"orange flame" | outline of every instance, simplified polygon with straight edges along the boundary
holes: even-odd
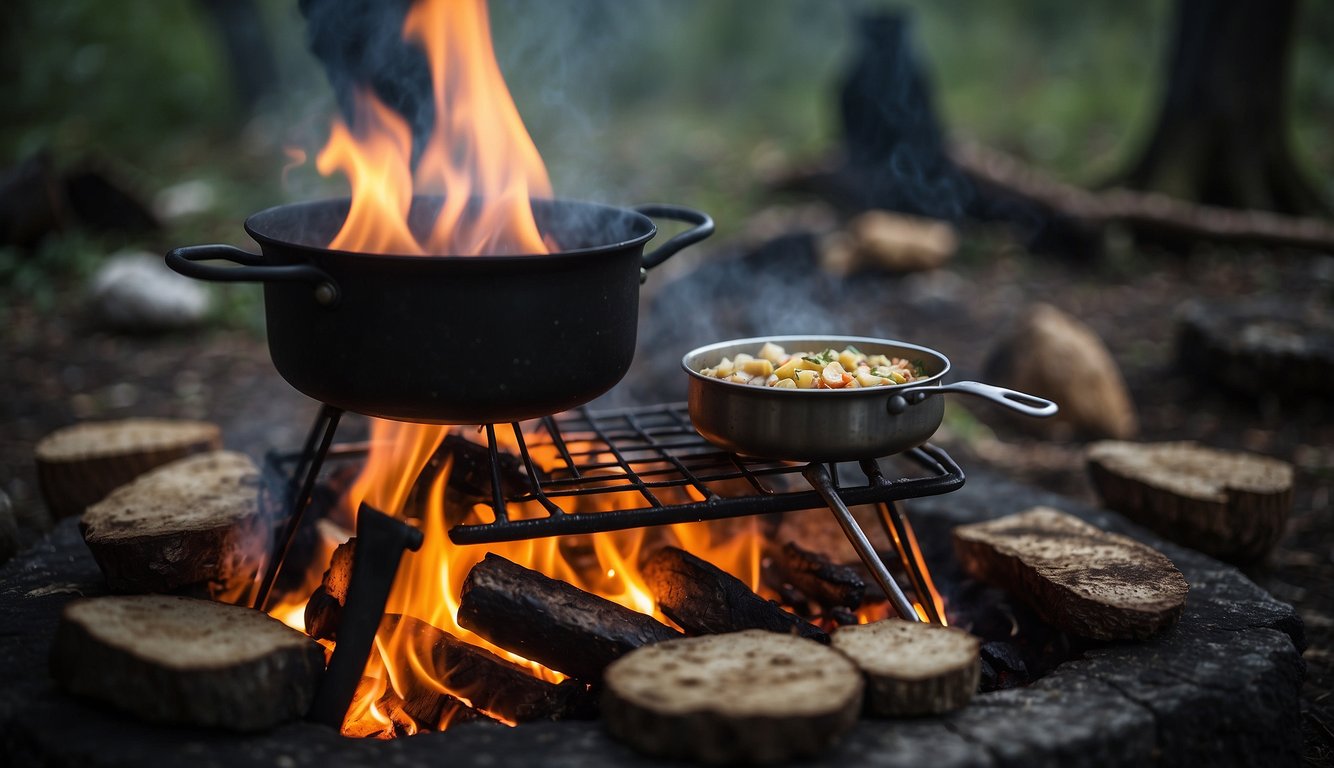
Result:
[[[329,140],[315,161],[320,174],[344,173],[351,183],[351,206],[344,225],[328,247],[341,250],[408,255],[536,254],[549,252],[532,214],[530,199],[552,195],[546,169],[512,101],[492,49],[490,27],[484,0],[427,0],[414,4],[404,23],[405,40],[421,47],[426,55],[433,82],[434,128],[423,147],[415,174],[412,169],[413,135],[408,123],[367,89],[356,93],[353,126],[336,119]],[[415,196],[431,196],[440,209],[427,231],[415,231],[408,223]]]
[[[405,41],[423,48],[433,81],[434,126],[413,167],[414,137],[409,123],[367,89],[356,94],[352,125],[336,120],[315,165],[321,174],[343,173],[352,185],[348,217],[328,247],[355,252],[409,255],[545,254],[549,248],[533,217],[531,200],[552,195],[547,173],[511,99],[493,53],[485,0],[419,0],[405,17]],[[430,465],[449,427],[372,420],[371,452],[363,472],[345,498],[348,520],[363,501],[387,514],[413,519],[425,535],[422,549],[403,558],[385,613],[409,616],[524,665],[544,679],[559,681],[561,674],[500,649],[458,625],[456,619],[462,584],[471,568],[490,551],[632,609],[663,619],[639,569],[641,555],[649,544],[677,544],[760,589],[762,537],[755,519],[729,524],[697,524],[480,546],[454,546],[447,537],[448,528],[480,510],[456,509],[447,487],[451,466]],[[408,711],[409,691],[446,693],[469,705],[468,691],[452,691],[435,675],[430,648],[419,647],[402,621],[382,626],[343,729],[349,735],[391,737],[424,729],[441,730],[461,711],[456,705],[427,716],[438,722],[419,722]],[[312,566],[300,599],[285,599],[271,612],[290,625],[303,629],[305,597],[314,589],[337,541],[329,539]],[[588,497],[579,503],[614,508],[642,507],[644,499],[630,491]],[[554,447],[530,444],[533,460],[549,472],[563,461]],[[430,486],[426,499],[413,499],[422,477]],[[510,510],[513,518],[524,517],[524,510]]]

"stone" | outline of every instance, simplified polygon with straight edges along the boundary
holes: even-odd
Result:
[[[1077,319],[1050,305],[1040,303],[1028,308],[1020,317],[1011,331],[992,351],[986,364],[986,381],[1049,399],[1059,404],[1060,412],[1050,420],[1016,419],[1015,423],[1034,430],[1074,432],[1090,437],[1125,439],[1138,433],[1138,418],[1119,368],[1102,341],[1092,329]]]
[[[958,248],[958,239],[952,226],[941,221],[879,210],[871,210],[852,218],[843,230],[831,234],[822,240],[820,251],[822,268],[835,274],[849,274],[862,269],[871,268],[900,273],[927,271],[939,268],[949,261]]]
[[[190,328],[198,325],[204,320],[211,306],[210,294],[201,283],[175,273],[166,266],[161,256],[143,251],[122,251],[110,256],[93,275],[87,293],[88,308],[92,317],[106,327],[116,331],[149,333]]]

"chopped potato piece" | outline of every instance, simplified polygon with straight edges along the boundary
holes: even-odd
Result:
[[[745,362],[742,366],[742,370],[746,373],[756,376],[766,377],[774,372],[774,364],[770,361],[766,359],[754,359]]]
[[[798,386],[796,381],[793,378],[779,379],[773,386],[777,388],[797,388]]]
[[[820,377],[818,371],[808,370],[802,370],[797,372],[795,381],[798,388],[808,389],[815,388]]]
[[[781,379],[793,379],[798,369],[799,358],[789,359],[789,360],[774,370],[774,374]]]
[[[850,371],[854,370],[858,364],[864,357],[855,353],[850,349],[846,349],[838,355],[838,361],[845,370]]]
[[[759,357],[767,360],[777,366],[783,363],[787,356],[784,348],[771,342],[766,342],[759,351]]]

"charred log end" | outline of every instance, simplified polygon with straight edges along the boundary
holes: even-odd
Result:
[[[714,634],[751,629],[793,634],[825,643],[830,639],[825,631],[755,594],[744,583],[713,565],[681,549],[669,546],[657,551],[645,564],[644,575],[664,614],[692,634]]]

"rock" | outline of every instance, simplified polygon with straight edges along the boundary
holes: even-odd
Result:
[[[111,329],[130,332],[156,332],[186,328],[197,325],[203,320],[211,305],[210,296],[206,289],[198,282],[172,272],[157,254],[126,251],[111,255],[91,279],[88,291],[89,309],[93,317]]]
[[[1026,419],[1013,421],[1030,429],[1074,431],[1092,437],[1128,438],[1138,433],[1138,419],[1120,371],[1101,339],[1085,324],[1048,304],[1035,304],[1022,315],[1011,332],[993,350],[986,364],[987,381],[1049,399],[1057,403],[1061,410],[1054,418],[1044,420]]]
[[[940,221],[873,209],[853,218],[842,231],[831,234],[822,241],[820,251],[821,264],[827,271],[837,274],[849,274],[865,268],[877,268],[892,272],[917,272],[939,268],[952,257],[958,246],[957,236],[950,225]]]
[[[216,205],[217,197],[216,189],[212,183],[201,179],[195,179],[182,182],[163,189],[153,200],[153,212],[160,220],[167,221],[209,211]]]
[[[15,514],[12,503],[4,491],[0,489],[0,564],[6,562],[19,551],[19,533]]]

